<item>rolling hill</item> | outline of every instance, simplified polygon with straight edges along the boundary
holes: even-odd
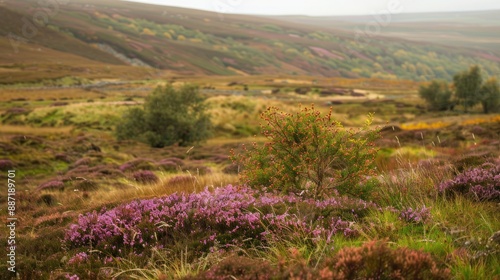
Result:
[[[499,39],[495,32],[499,22],[493,16],[489,19],[479,16],[483,20],[462,20],[466,26],[456,38],[461,44],[453,42],[447,45],[440,39],[445,33],[446,15],[410,15],[414,20],[423,19],[418,23],[397,18],[389,25],[391,29],[362,41],[353,29],[367,18],[315,18],[293,17],[266,17],[235,15],[221,15],[211,12],[110,0],[102,1],[60,1],[55,5],[44,7],[37,1],[21,1],[5,0],[0,5],[0,83],[10,83],[35,81],[73,76],[89,78],[139,78],[157,75],[157,69],[180,75],[273,75],[278,74],[357,78],[403,79],[421,81],[437,78],[450,79],[456,72],[467,68],[473,64],[479,64],[488,75],[497,75],[500,71],[500,55],[494,47]],[[469,33],[474,29],[484,25],[484,21],[493,26],[483,32],[480,39]],[[438,18],[445,18],[440,28],[433,28]],[[460,25],[453,30],[462,30]],[[425,36],[432,31],[434,36]]]

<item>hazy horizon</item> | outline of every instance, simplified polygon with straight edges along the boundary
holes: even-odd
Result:
[[[236,14],[261,15],[294,15],[317,16],[338,16],[361,15],[369,15],[387,13],[397,14],[406,13],[460,12],[475,11],[500,10],[500,1],[492,0],[466,1],[461,1],[443,0],[438,2],[433,0],[424,0],[417,2],[406,0],[353,0],[347,3],[338,1],[317,0],[288,2],[281,0],[270,1],[258,0],[193,0],[189,1],[175,0],[124,0],[126,1],[196,9],[221,13]]]

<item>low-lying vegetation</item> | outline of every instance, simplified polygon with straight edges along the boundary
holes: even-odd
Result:
[[[363,279],[371,278],[410,279],[495,279],[500,273],[500,254],[498,206],[499,195],[498,122],[495,116],[451,116],[434,125],[432,120],[421,120],[428,126],[399,123],[380,128],[369,123],[355,128],[349,123],[341,126],[339,120],[354,105],[369,111],[374,104],[350,104],[308,107],[297,110],[292,103],[257,98],[216,96],[208,98],[209,114],[221,110],[221,115],[213,116],[216,137],[201,145],[183,147],[179,145],[157,148],[130,140],[117,140],[108,129],[116,125],[119,117],[103,126],[67,127],[59,123],[65,114],[54,116],[56,127],[36,128],[26,126],[26,118],[49,104],[38,104],[39,108],[4,119],[9,125],[0,139],[0,170],[18,169],[18,213],[24,222],[18,227],[19,278],[24,279]],[[74,121],[83,118],[89,111],[79,109],[78,100],[68,105],[49,109],[66,110]],[[264,137],[242,138],[242,128],[222,128],[225,118],[232,124],[246,122],[250,128],[247,136],[262,133]],[[119,116],[127,107],[106,107],[104,98],[102,106],[93,111]],[[284,113],[277,109],[264,110],[265,105],[281,103]],[[263,117],[260,129],[256,118],[259,114]],[[28,129],[22,136],[19,127]],[[15,119],[21,126],[11,124]]]

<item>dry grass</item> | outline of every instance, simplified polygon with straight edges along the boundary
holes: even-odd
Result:
[[[46,135],[55,135],[53,134],[62,135],[69,135],[75,129],[71,126],[59,127],[34,127],[30,126],[8,125],[2,125],[0,128],[0,133],[1,135],[0,140],[6,140],[5,138],[7,134],[28,135],[33,135],[37,136]]]
[[[63,193],[55,191],[43,192],[54,196],[55,200],[62,207],[59,211],[77,210],[81,213],[93,209],[100,209],[102,206],[119,204],[136,199],[146,199],[164,196],[176,193],[189,193],[201,191],[206,188],[215,188],[238,183],[238,176],[215,172],[210,174],[202,175],[185,173],[179,174],[170,174],[159,172],[156,173],[160,179],[157,183],[151,184],[143,184],[126,179],[122,179],[118,181],[110,181],[102,183],[97,191],[83,192],[77,190]],[[184,176],[190,179],[175,183],[169,183],[169,180],[179,176]],[[39,223],[52,218],[46,218],[35,220]],[[53,217],[55,220],[59,215]]]

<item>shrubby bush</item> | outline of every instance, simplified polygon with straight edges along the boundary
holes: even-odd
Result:
[[[159,178],[151,171],[147,170],[143,170],[141,171],[137,171],[132,174],[132,177],[134,181],[145,184],[155,183],[159,181]]]
[[[323,280],[379,279],[451,279],[449,269],[439,267],[430,254],[404,247],[392,249],[383,241],[370,241],[359,247],[349,247],[341,249],[336,255],[327,258],[314,267],[308,266],[306,261],[301,256],[296,248],[290,249],[294,262],[287,264],[283,262],[278,267],[272,266],[266,261],[236,256],[227,258],[207,271],[203,272],[196,276],[184,278],[186,280],[202,280],[257,279],[261,280],[282,279]]]
[[[242,187],[229,186],[216,189],[212,192],[207,189],[199,193],[185,194],[174,194],[167,197],[133,201],[109,210],[104,209],[99,212],[94,211],[80,216],[77,223],[70,226],[66,233],[65,241],[68,248],[92,248],[107,256],[119,256],[126,252],[142,253],[154,247],[167,247],[179,242],[188,242],[191,251],[203,252],[215,246],[226,248],[233,246],[247,247],[251,245],[261,245],[274,238],[285,238],[297,230],[312,241],[321,239],[332,243],[334,234],[341,234],[347,237],[357,235],[356,229],[351,228],[351,220],[364,215],[371,210],[377,209],[375,205],[358,199],[345,198],[322,200],[305,199],[294,195],[286,196],[267,193],[262,194],[254,190]]]
[[[318,279],[421,279],[451,279],[450,270],[439,268],[436,263],[428,253],[409,249],[404,247],[402,248],[392,249],[388,247],[387,243],[379,241],[371,241],[366,243],[361,247],[347,248],[341,249],[337,255],[329,260],[325,261],[324,268],[320,270]]]
[[[483,201],[493,201],[500,202],[500,166],[497,161],[496,163],[486,163],[478,167],[467,170],[459,174],[453,179],[441,183],[438,187],[439,192],[448,195],[462,194],[476,200]]]
[[[132,139],[146,143],[153,147],[162,147],[177,144],[183,146],[206,139],[209,135],[211,124],[209,117],[206,112],[205,100],[200,94],[196,86],[186,85],[177,91],[171,84],[162,87],[158,87],[151,95],[147,97],[143,109],[139,108],[132,108],[123,116],[123,122],[116,127],[116,135],[119,140]]]
[[[420,97],[424,99],[429,105],[431,110],[439,110],[439,111],[452,109],[454,105],[451,99],[452,97],[452,92],[447,82],[434,80],[427,86],[420,86],[419,93]]]
[[[367,198],[375,181],[367,182],[374,169],[374,160],[377,150],[373,142],[379,137],[378,130],[370,128],[372,119],[370,115],[362,129],[347,129],[332,118],[331,111],[324,116],[312,106],[304,108],[298,113],[292,114],[281,112],[276,108],[272,107],[263,113],[261,117],[265,122],[261,130],[268,141],[262,147],[256,144],[237,155],[233,154],[233,159],[244,166],[241,174],[244,182],[253,187],[262,187],[289,193],[301,194],[308,197],[319,198],[325,197],[336,192],[356,197]]]

